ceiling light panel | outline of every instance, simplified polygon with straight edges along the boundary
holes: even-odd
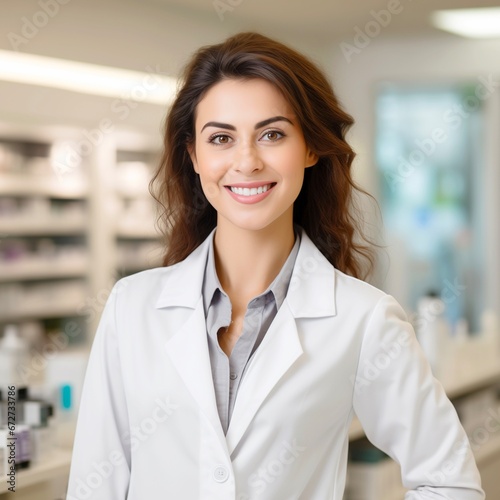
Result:
[[[500,7],[485,8],[446,10],[434,11],[431,16],[431,20],[434,26],[438,28],[464,37],[473,38],[496,38],[500,37]]]
[[[161,75],[158,68],[148,67],[146,72],[140,72],[116,68],[47,57],[4,50],[0,50],[0,80],[26,84],[38,85],[87,94],[145,102],[161,105],[170,104],[175,94],[176,88],[176,78]]]

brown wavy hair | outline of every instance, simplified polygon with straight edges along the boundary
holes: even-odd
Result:
[[[177,95],[165,119],[164,150],[161,160],[149,187],[152,195],[158,203],[159,211],[157,223],[164,237],[163,266],[172,265],[183,260],[200,245],[216,225],[217,217],[215,209],[208,203],[188,153],[187,146],[195,141],[195,114],[197,105],[211,87],[224,79],[264,79],[277,86],[291,106],[299,121],[307,146],[320,157],[316,165],[305,169],[304,182],[293,208],[293,221],[304,229],[314,243],[336,269],[355,277],[364,278],[372,271],[374,263],[373,243],[364,236],[361,227],[363,221],[353,193],[369,195],[355,184],[351,175],[351,166],[355,154],[345,139],[346,132],[354,122],[353,118],[342,109],[325,75],[315,64],[301,54],[277,41],[254,32],[238,33],[219,44],[199,48],[185,68]]]

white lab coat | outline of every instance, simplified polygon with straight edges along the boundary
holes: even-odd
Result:
[[[213,232],[191,255],[176,265],[144,271],[118,281],[107,302],[93,344],[86,373],[75,438],[67,499],[132,500],[341,500],[344,492],[348,443],[348,432],[354,411],[359,418],[369,439],[401,464],[404,486],[410,490],[406,499],[483,500],[484,496],[470,446],[456,413],[439,383],[434,379],[401,307],[392,297],[366,283],[339,272],[322,255],[304,231],[287,296],[250,363],[241,383],[226,437],[219,422],[213,386],[202,297],[203,272]]]

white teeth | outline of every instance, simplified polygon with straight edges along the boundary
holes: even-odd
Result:
[[[232,192],[239,195],[248,196],[253,196],[267,191],[271,186],[271,184],[267,184],[269,185],[260,186],[257,188],[247,188],[235,187],[231,186],[230,188]]]

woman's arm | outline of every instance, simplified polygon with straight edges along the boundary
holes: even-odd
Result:
[[[426,499],[481,500],[485,498],[479,475],[468,439],[452,404],[447,397],[441,385],[433,376],[404,311],[394,298],[388,295],[381,298],[374,310],[364,335],[354,390],[354,409],[370,441],[400,464],[404,488],[411,490],[405,495],[406,500]]]
[[[126,400],[123,386],[119,348],[116,327],[115,306],[121,288],[119,281],[114,287],[106,303],[93,343],[87,367],[80,404],[71,464],[67,500],[85,499],[96,500],[126,500],[129,481],[131,460],[129,447],[124,444],[124,437],[128,431],[129,426]]]

